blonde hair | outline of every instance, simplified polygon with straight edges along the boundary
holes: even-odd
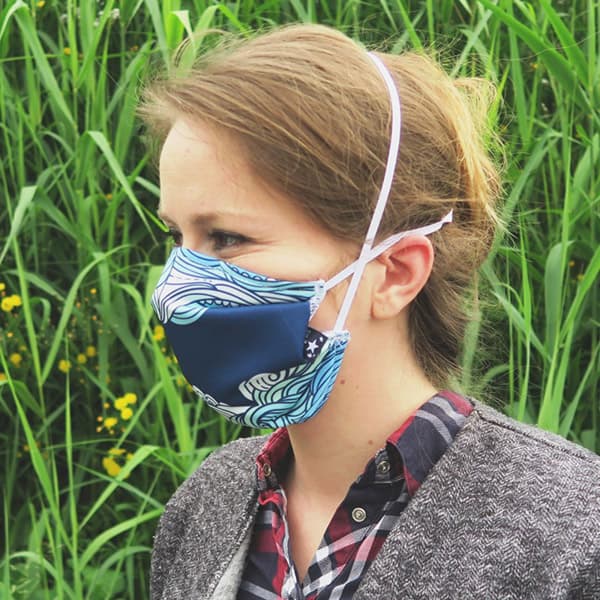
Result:
[[[139,112],[155,138],[162,141],[177,118],[183,116],[222,128],[233,136],[254,173],[269,185],[283,192],[336,237],[362,243],[383,178],[390,138],[391,107],[385,84],[363,48],[340,32],[320,25],[294,25],[277,28],[249,39],[230,41],[203,55],[184,76],[161,77],[149,83],[143,91]],[[501,189],[498,173],[484,146],[488,108],[493,86],[478,79],[451,79],[433,59],[410,51],[401,55],[378,54],[395,79],[402,103],[402,127],[399,157],[390,197],[378,235],[378,240],[398,231],[432,223],[454,208],[454,222],[430,237],[436,254],[430,279],[409,308],[409,329],[412,348],[423,371],[435,385],[444,385],[459,371],[460,349],[468,321],[466,297],[475,274],[490,249],[497,225],[495,206]]]

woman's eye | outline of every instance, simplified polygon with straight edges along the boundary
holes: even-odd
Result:
[[[209,237],[212,243],[213,249],[217,251],[228,249],[248,241],[248,239],[241,235],[224,231],[214,230],[209,233]]]
[[[182,237],[180,232],[174,229],[170,228],[168,231],[168,234],[171,238],[175,246],[181,246],[182,241]]]

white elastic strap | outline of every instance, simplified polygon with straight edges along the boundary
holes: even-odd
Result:
[[[370,255],[383,214],[391,188],[399,150],[401,126],[401,109],[399,95],[393,79],[387,68],[379,58],[372,53],[368,53],[369,58],[373,61],[385,81],[390,98],[392,113],[391,138],[384,179],[363,246],[357,260],[354,264],[355,269],[335,324],[333,332],[338,332],[343,330],[348,315],[364,270],[367,263],[371,260]]]
[[[367,262],[371,261],[398,242],[408,236],[426,236],[439,230],[446,224],[452,222],[453,218],[453,212],[451,209],[440,221],[426,226],[400,232],[392,235],[370,250],[367,256]],[[324,286],[325,290],[329,290],[351,275],[357,267],[358,259],[345,268],[326,282]]]

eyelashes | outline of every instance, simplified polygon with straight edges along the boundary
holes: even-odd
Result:
[[[230,248],[234,248],[251,241],[249,238],[240,234],[223,230],[213,229],[206,234],[206,237],[210,243],[211,249],[216,252],[226,250]],[[171,239],[175,246],[182,246],[182,236],[181,232],[174,228],[169,228],[167,234]]]
[[[212,241],[213,249],[218,251],[239,246],[250,241],[248,238],[239,234],[220,230],[213,230],[208,233],[208,238]]]

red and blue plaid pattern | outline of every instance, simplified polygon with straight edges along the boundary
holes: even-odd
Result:
[[[388,437],[386,444],[368,464],[363,473],[350,487],[346,496],[336,511],[312,560],[304,580],[300,581],[291,560],[285,494],[277,479],[285,474],[291,455],[291,449],[286,428],[279,429],[270,437],[257,458],[257,484],[259,491],[259,507],[250,548],[237,600],[327,600],[351,598],[390,531],[434,464],[440,459],[474,407],[467,399],[455,393],[444,391],[437,394],[421,407],[397,430]]]

